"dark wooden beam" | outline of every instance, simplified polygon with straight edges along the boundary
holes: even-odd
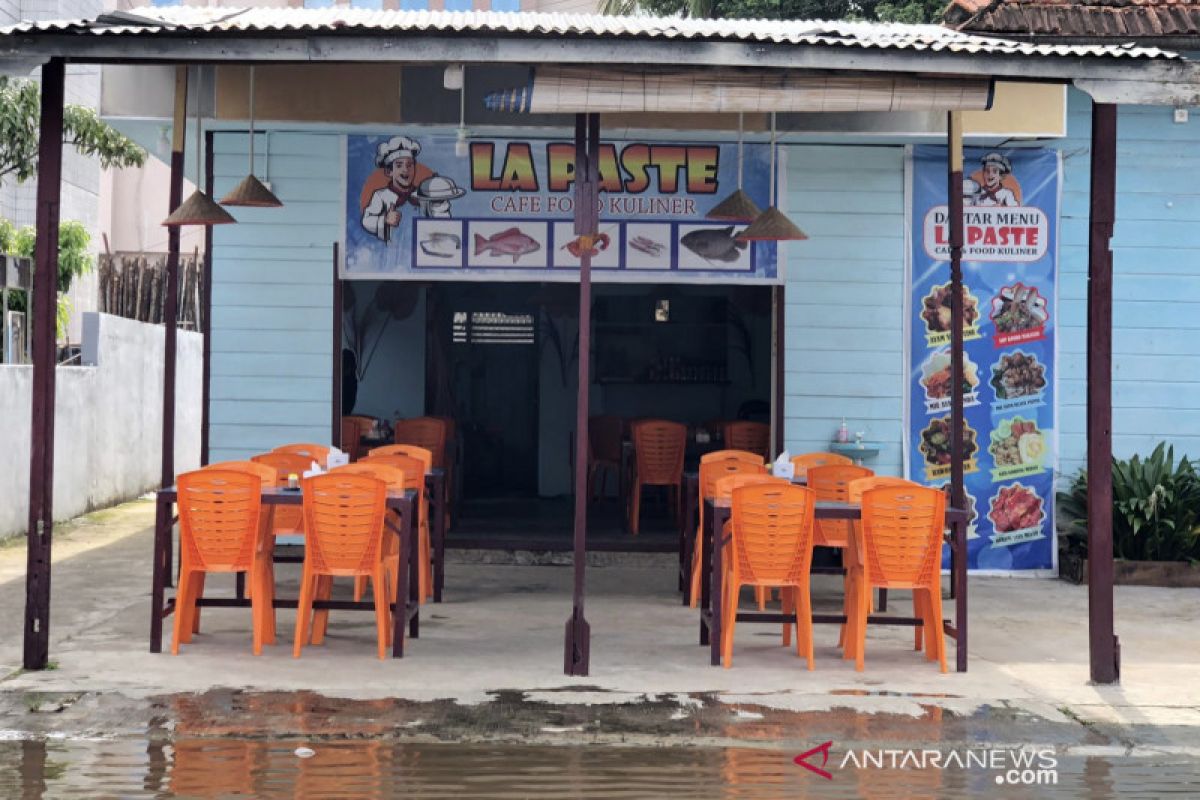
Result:
[[[62,59],[52,59],[42,69],[36,208],[33,286],[30,293],[33,318],[31,343],[33,366],[31,441],[23,663],[26,669],[45,669],[49,656],[51,557],[53,510],[54,434],[55,411],[57,279],[62,163],[65,67]]]
[[[1111,239],[1115,223],[1117,106],[1110,104],[1093,103],[1089,251],[1087,375],[1088,567],[1090,673],[1093,683],[1110,684],[1119,680],[1119,649],[1114,629],[1112,506],[1112,307],[1113,296]]]
[[[339,274],[339,244],[334,242],[333,248],[332,269],[332,383],[331,404],[331,443],[340,448],[348,445],[341,441],[342,394],[343,377],[342,373],[343,299],[342,283]]]
[[[778,456],[785,448],[785,378],[786,374],[785,295],[785,286],[781,284],[772,288],[774,303],[773,336],[774,350],[774,373],[772,405],[771,411],[773,442],[772,456]]]
[[[163,489],[174,484],[177,333],[178,272],[180,249],[180,230],[178,226],[169,226],[168,231],[165,295],[163,313],[164,341],[163,396],[162,410],[161,483]],[[184,174],[184,150],[188,80],[186,67],[176,67],[174,120],[169,185],[168,215],[181,205]]]
[[[954,508],[967,508],[964,486],[964,408],[961,388],[964,381],[964,319],[962,257],[964,238],[962,120],[960,112],[948,112],[948,170],[947,177],[950,259],[951,312],[951,450],[954,455],[951,462],[951,501]],[[967,608],[965,523],[955,523],[952,551],[951,583],[956,606],[955,623],[958,633],[956,640],[956,669],[961,672],[967,671]]]
[[[202,266],[201,306],[202,362],[202,392],[200,462],[202,466],[210,463],[210,432],[211,364],[212,350],[211,346],[212,276],[213,226],[205,226],[205,251]],[[214,197],[214,132],[208,131],[205,135],[205,192],[210,197]]]

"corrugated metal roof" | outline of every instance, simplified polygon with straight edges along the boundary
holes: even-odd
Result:
[[[1100,41],[1108,40],[1151,39],[1186,36],[1200,36],[1200,4],[1193,0],[986,0],[955,0],[947,11],[947,21],[962,30],[1002,35],[1072,37]]]
[[[292,8],[206,8],[179,6],[171,7],[144,7],[87,20],[24,22],[0,28],[0,36],[46,33],[109,36],[284,34],[371,34],[424,33],[562,38],[657,39],[726,42],[751,42],[874,49],[997,55],[1160,59],[1180,57],[1161,49],[1116,45],[1039,45],[973,35],[938,26],[840,21],[693,19],[640,16],[573,15],[514,12],[381,11],[349,8],[312,9]]]

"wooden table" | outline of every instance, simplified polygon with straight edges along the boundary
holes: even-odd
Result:
[[[721,666],[721,643],[724,545],[728,543],[728,537],[722,537],[720,546],[714,547],[716,531],[722,531],[729,518],[731,502],[727,499],[717,500],[706,498],[704,502],[704,523],[701,539],[701,568],[700,629],[699,644],[710,646],[710,663],[714,666]],[[966,524],[968,516],[964,510],[947,508],[946,520],[953,532],[949,542],[953,552],[951,575],[952,586],[965,587],[966,557]],[[944,622],[945,633],[956,640],[958,646],[957,671],[966,671],[966,592],[961,589],[955,593],[956,611],[954,623]],[[815,519],[858,520],[861,516],[861,508],[857,504],[817,501]],[[738,612],[736,620],[740,622],[795,623],[795,615],[765,612]],[[875,614],[868,616],[868,623],[875,624],[914,626],[922,623],[919,618]],[[842,614],[813,614],[812,621],[816,624],[844,624],[847,618]],[[814,568],[813,572],[843,572],[842,568]]]
[[[413,557],[414,532],[418,530],[419,505],[416,491],[409,490],[402,493],[388,493],[387,506],[401,517],[399,527],[387,520],[385,528],[401,538],[398,553],[397,602],[392,605],[394,630],[392,654],[394,658],[403,657],[405,628],[406,622],[410,637],[419,638],[418,559]],[[175,599],[165,600],[165,590],[171,570],[174,517],[171,509],[177,499],[177,489],[173,486],[157,492],[152,585],[152,603],[150,629],[150,652],[161,653],[163,619],[175,612]],[[262,490],[262,503],[266,506],[303,504],[301,492],[268,486]],[[374,602],[319,600],[313,603],[314,609],[349,610],[375,610]],[[199,598],[197,607],[250,607],[252,602],[239,591],[238,596],[230,598]],[[274,598],[274,608],[297,608],[298,600]],[[295,557],[274,557],[275,562],[292,563],[302,560]],[[407,596],[403,610],[396,610]]]

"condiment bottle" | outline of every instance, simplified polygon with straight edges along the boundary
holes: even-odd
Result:
[[[839,443],[849,443],[849,431],[844,417],[842,420],[836,435],[836,441]]]

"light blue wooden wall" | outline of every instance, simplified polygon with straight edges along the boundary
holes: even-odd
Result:
[[[886,443],[872,467],[882,474],[900,474],[902,454],[901,443],[903,397],[902,346],[904,219],[903,150],[899,147],[799,146],[787,148],[787,211],[811,239],[788,244],[785,298],[785,444],[793,454],[826,449],[843,415],[851,431],[864,430],[870,440]]]
[[[283,209],[231,209],[239,224],[214,228],[210,460],[215,461],[245,457],[287,442],[307,441],[325,443],[330,440],[332,332],[332,245],[339,238],[342,218],[342,156],[339,136],[277,133],[270,137],[270,180]],[[215,194],[220,197],[245,176],[248,166],[248,135],[217,133],[214,139]],[[256,146],[259,156],[258,175],[262,177],[265,140],[260,133]]]

